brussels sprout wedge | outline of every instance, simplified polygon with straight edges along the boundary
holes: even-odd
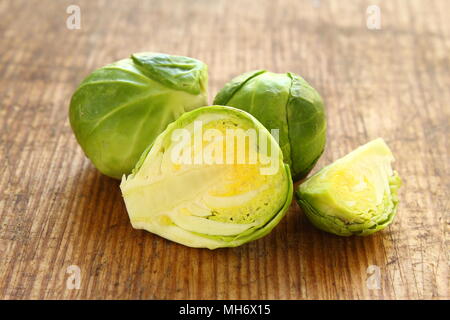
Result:
[[[215,98],[214,104],[232,106],[248,112],[257,118],[268,130],[279,129],[279,143],[284,155],[284,160],[290,167],[293,179],[297,180],[306,176],[323,153],[326,141],[326,120],[323,101],[317,91],[313,88],[302,78],[292,73],[277,74],[263,70],[258,70],[242,74],[225,85]]]
[[[395,159],[383,139],[379,138],[358,148],[332,164],[324,168],[300,185],[296,193],[297,200],[306,215],[313,224],[320,229],[337,235],[346,236],[356,235],[365,236],[383,229],[392,222],[396,213],[399,200],[397,194],[401,184],[401,180],[397,173],[391,169],[391,163]]]
[[[207,104],[207,66],[200,61],[186,57],[154,53],[134,53],[129,59],[124,59],[96,70],[81,83],[71,98],[69,117],[71,126],[79,143],[86,155],[102,173],[119,180],[123,174],[129,174],[145,149],[170,123],[186,112]]]
[[[291,202],[293,189],[289,166],[283,163],[283,155],[278,145],[267,129],[248,113],[234,108],[221,106],[208,106],[186,113],[168,126],[142,155],[131,175],[122,178],[121,189],[133,228],[145,230],[190,247],[203,247],[211,249],[222,247],[234,247],[259,238],[269,233],[283,217]]]

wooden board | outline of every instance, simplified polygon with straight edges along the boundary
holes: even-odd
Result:
[[[0,299],[104,299],[108,298],[169,299],[449,299],[449,178],[450,24],[448,18],[450,4],[447,0],[349,1],[328,0],[240,1],[130,1],[32,1],[2,0],[0,8]],[[398,217],[388,229],[368,237],[339,238],[313,228],[295,203],[288,214],[269,236],[238,248],[212,251],[184,247],[131,227],[116,181],[99,174],[84,156],[71,131],[67,115],[69,100],[78,83],[93,69],[140,51],[156,51],[196,57],[210,65],[210,99],[233,76],[252,69],[264,68],[277,72],[291,71],[303,76],[318,89],[326,101],[329,127],[327,149],[316,170],[373,138],[384,137],[396,156],[395,166],[404,180]],[[371,30],[366,27],[366,8],[377,3],[381,10],[381,30]],[[81,10],[81,30],[71,30],[66,27],[67,7],[76,2]],[[74,265],[81,270],[80,289],[72,289],[66,285],[71,275],[67,268]],[[377,275],[379,269],[380,289],[366,284]]]

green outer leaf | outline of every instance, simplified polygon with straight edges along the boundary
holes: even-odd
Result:
[[[399,201],[398,198],[398,190],[401,184],[401,179],[395,171],[394,174],[391,178],[389,183],[392,196],[392,204],[393,204],[391,212],[384,212],[380,214],[372,220],[361,223],[347,223],[339,218],[322,213],[315,209],[306,199],[307,198],[306,193],[302,192],[300,186],[296,189],[296,198],[298,203],[309,220],[312,224],[321,230],[341,236],[353,236],[351,235],[366,236],[372,234],[385,228],[391,223],[396,215]]]
[[[213,101],[213,105],[220,105],[227,106],[229,101],[238,90],[247,83],[251,79],[260,75],[266,72],[266,70],[255,70],[253,71],[247,72],[238,76],[234,78],[229,82],[225,84],[225,85],[216,96]]]
[[[131,55],[131,58],[136,65],[140,67],[144,74],[150,78],[163,84],[173,89],[187,92],[193,94],[198,94],[205,90],[207,85],[207,66],[199,60],[188,57],[171,55],[156,53],[139,53]]]
[[[172,122],[184,113],[207,104],[207,98],[206,85],[201,85],[199,94],[192,94],[184,90],[176,90],[147,76],[140,67],[135,64],[132,59],[124,59],[96,70],[84,79],[71,98],[69,113],[70,123],[76,137],[85,154],[102,173],[114,178],[120,179],[122,175],[130,173],[145,148]],[[207,80],[206,65],[201,64],[204,68],[201,72],[194,70],[197,83],[202,83]],[[191,71],[182,71],[187,74]]]
[[[292,80],[292,84],[290,90],[290,98],[287,107],[287,113],[289,132],[289,139],[295,146],[291,147],[292,173],[294,181],[306,176],[311,170],[322,154],[324,150],[326,142],[326,120],[323,101],[317,91],[313,88],[302,78],[294,74],[288,73]]]

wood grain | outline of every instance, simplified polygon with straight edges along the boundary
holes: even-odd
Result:
[[[449,214],[450,24],[448,18],[450,4],[447,0],[345,1],[332,0],[238,1],[181,0],[177,1],[36,1],[2,0],[0,6],[0,297],[4,299],[267,299],[449,299]],[[116,181],[99,174],[84,156],[70,129],[67,113],[70,96],[80,81],[95,68],[140,51],[156,51],[196,57],[210,65],[210,99],[233,76],[252,69],[264,68],[277,72],[291,71],[302,75],[320,91],[326,101],[329,127],[327,149],[316,168],[322,167],[374,137],[383,136],[397,157],[395,165],[404,181],[399,212],[395,222],[384,231],[368,237],[341,238],[320,232],[311,226],[295,203],[288,214],[269,236],[238,248],[212,251],[188,248],[131,228]],[[369,30],[366,26],[366,8],[373,3],[381,6],[381,30]],[[77,3],[81,9],[81,30],[66,29],[66,7]],[[81,269],[81,285],[79,291],[66,288],[67,267],[76,264]],[[366,284],[370,264],[380,267],[381,289],[369,289]]]

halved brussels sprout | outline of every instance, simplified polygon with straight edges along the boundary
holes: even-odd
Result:
[[[397,194],[401,184],[401,180],[397,173],[391,169],[391,163],[395,159],[383,139],[379,138],[358,148],[347,155],[324,168],[300,185],[296,193],[297,199],[305,214],[314,225],[320,229],[341,236],[359,235],[364,236],[383,229],[391,223],[396,213],[399,200]]]
[[[122,179],[121,189],[132,225],[137,229],[144,229],[170,240],[192,247],[205,247],[211,249],[222,247],[235,247],[268,234],[278,223],[284,215],[292,200],[292,182],[288,165],[284,164],[281,150],[273,137],[256,119],[246,112],[234,108],[219,106],[208,106],[186,113],[168,127],[143,154],[132,174]]]
[[[79,143],[87,156],[100,171],[109,176],[120,179],[123,174],[129,174],[145,149],[170,123],[186,112],[207,104],[207,66],[202,62],[192,58],[153,53],[137,53],[128,58],[103,67],[95,71],[84,80],[72,96],[69,115],[71,126]]]
[[[324,150],[326,139],[326,120],[323,102],[317,91],[313,88],[302,78],[292,73],[277,74],[261,70],[244,73],[235,78],[225,85],[215,98],[214,104],[232,106],[247,111],[257,118],[267,129],[280,129],[279,143],[284,155],[285,162],[289,164],[293,179],[297,180],[306,176],[314,166]]]

